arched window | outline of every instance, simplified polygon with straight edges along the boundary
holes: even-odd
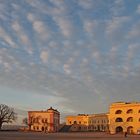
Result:
[[[140,123],[140,119],[139,117],[139,121]]]
[[[132,117],[128,117],[130,118],[127,118],[127,122],[133,122],[133,118]]]
[[[35,126],[33,126],[34,131],[35,130]]]
[[[42,123],[44,123],[44,119],[42,119]]]
[[[77,121],[74,121],[74,124],[77,124]]]
[[[81,131],[81,127],[79,125],[79,131]],[[90,129],[90,128],[89,127],[89,129]]]
[[[129,114],[133,113],[133,110],[131,109],[130,108],[127,112],[127,114]]]
[[[123,119],[121,118],[116,118],[116,121],[114,122],[123,122]]]
[[[140,113],[140,110],[137,112]]]
[[[121,114],[122,112],[122,110],[118,110],[114,113],[117,114]]]
[[[48,122],[46,118],[45,121],[46,124]],[[56,121],[57,121],[57,120],[56,119]]]

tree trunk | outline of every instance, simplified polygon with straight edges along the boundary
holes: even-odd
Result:
[[[2,123],[0,123],[0,131],[2,127]]]

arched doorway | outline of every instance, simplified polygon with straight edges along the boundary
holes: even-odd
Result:
[[[131,126],[130,125],[127,129],[127,131],[129,134],[133,134],[133,127]]]
[[[117,126],[119,127],[116,127],[116,133],[120,133],[123,132],[123,128],[121,126]]]
[[[42,131],[44,131],[44,127],[42,127]]]

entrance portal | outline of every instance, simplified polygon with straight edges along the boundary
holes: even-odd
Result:
[[[123,128],[121,126],[117,126],[119,127],[116,127],[116,133],[120,133],[123,132]]]
[[[130,134],[134,133],[133,132],[133,128],[134,127],[130,126],[127,128],[127,132]]]

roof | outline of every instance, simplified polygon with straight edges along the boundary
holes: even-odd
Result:
[[[46,113],[55,112],[59,113],[59,111],[58,110],[51,107],[50,108],[46,110],[36,111],[28,111],[28,113],[32,112],[30,113],[34,112],[35,114],[35,112],[38,113]]]

